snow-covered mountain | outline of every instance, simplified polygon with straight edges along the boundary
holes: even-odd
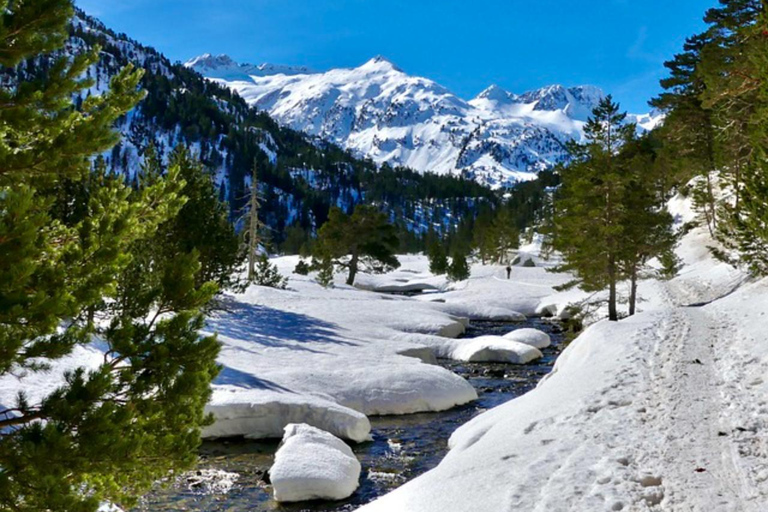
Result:
[[[135,181],[150,144],[165,163],[176,146],[185,145],[201,160],[219,189],[219,198],[229,203],[233,220],[241,219],[246,208],[254,164],[258,169],[262,203],[259,213],[275,246],[285,241],[290,228],[301,228],[305,234],[314,232],[326,219],[330,208],[334,206],[350,211],[361,202],[378,206],[403,231],[403,240],[415,243],[416,236],[432,228],[441,233],[453,229],[463,218],[474,215],[479,204],[495,200],[495,194],[484,186],[451,177],[420,174],[407,169],[380,169],[371,161],[358,158],[342,148],[280,125],[266,113],[258,111],[228,88],[207,80],[190,68],[172,62],[158,51],[109,28],[96,19],[79,10],[71,22],[69,38],[61,50],[20,63],[16,68],[0,70],[0,81],[7,86],[39,78],[61,57],[68,57],[100,47],[100,59],[87,70],[86,76],[94,81],[92,86],[74,98],[75,105],[81,105],[88,96],[101,94],[108,90],[111,78],[129,63],[145,71],[141,86],[148,94],[135,108],[115,123],[122,140],[102,156],[110,172],[125,175],[126,181]],[[307,68],[290,68],[266,64],[259,66],[240,66],[224,56],[207,56],[198,58],[194,65],[234,76],[281,76],[311,73]]]
[[[266,111],[281,124],[330,141],[378,163],[410,167],[423,172],[463,174],[493,187],[505,186],[520,180],[533,179],[537,173],[567,159],[564,142],[581,138],[583,125],[592,110],[603,96],[603,91],[593,86],[566,87],[555,85],[517,95],[493,85],[471,100],[466,101],[430,79],[408,75],[384,57],[376,57],[356,68],[314,72],[305,68],[285,67],[264,64],[260,66],[239,65],[226,55],[205,55],[188,61],[186,65],[238,92],[248,103]],[[645,124],[652,125],[656,117],[646,115]]]

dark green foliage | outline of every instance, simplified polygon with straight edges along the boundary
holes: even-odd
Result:
[[[596,108],[585,129],[587,145],[572,147],[578,160],[562,171],[563,183],[555,202],[554,231],[554,247],[562,251],[567,261],[557,269],[571,271],[578,279],[566,286],[577,284],[587,291],[609,290],[609,320],[618,320],[617,301],[617,283],[624,278],[630,281],[629,314],[634,314],[637,300],[636,291],[641,272],[650,259],[671,253],[677,241],[672,229],[673,219],[665,208],[666,194],[665,167],[657,162],[657,140],[651,137],[636,139],[634,125],[624,123],[625,115],[620,113],[618,106],[608,97]]]
[[[258,259],[255,269],[253,280],[252,282],[257,285],[281,289],[285,289],[287,286],[288,279],[280,274],[277,268],[277,266],[271,263],[266,255],[262,254]]]
[[[228,206],[219,200],[218,193],[212,178],[199,161],[192,157],[184,145],[179,145],[172,153],[169,165],[179,168],[179,178],[186,182],[182,193],[186,199],[185,204],[171,222],[161,228],[164,232],[163,240],[170,245],[173,252],[186,253],[197,251],[200,269],[196,279],[198,285],[211,281],[217,283],[220,289],[230,288],[238,285],[235,270],[244,262],[244,252],[241,246],[241,242],[228,216]]]
[[[302,258],[297,264],[294,270],[295,275],[296,274],[305,276],[309,274],[310,270],[311,270],[309,264],[307,264]]]
[[[316,265],[313,265],[319,270],[316,279],[317,283],[326,288],[333,287],[334,277],[334,265],[330,258],[326,257],[318,261]]]
[[[437,275],[442,275],[447,272],[448,264],[448,260],[444,244],[433,232],[431,238],[428,242],[427,254],[429,263],[429,269],[432,274]]]
[[[508,204],[502,204],[494,211],[487,209],[482,210],[475,222],[473,229],[473,246],[477,251],[482,263],[490,262],[499,264],[510,262],[510,252],[519,247],[519,234],[513,214]]]
[[[447,269],[447,275],[449,279],[454,282],[462,281],[468,279],[470,276],[470,268],[465,254],[461,253],[454,253],[451,259],[451,261]]]
[[[395,254],[398,244],[398,240],[395,228],[388,220],[386,215],[378,211],[373,206],[358,205],[352,215],[347,215],[337,208],[331,209],[328,220],[320,229],[315,249],[317,258],[323,261],[330,259],[334,265],[348,270],[347,285],[353,285],[357,272],[361,270],[379,273],[389,271],[400,266]]]
[[[630,282],[629,316],[635,314],[637,285],[641,272],[650,259],[657,257],[666,257],[667,266],[664,270],[668,277],[676,268],[673,262],[673,251],[677,241],[677,237],[673,230],[673,218],[665,207],[666,197],[663,193],[664,169],[656,164],[656,153],[653,140],[650,136],[637,140],[632,140],[621,149],[619,160],[623,173],[624,188],[621,200],[623,211],[621,221],[620,250],[620,266],[623,275],[627,276]]]
[[[576,161],[563,171],[561,189],[555,206],[554,233],[554,247],[563,253],[566,262],[557,269],[571,272],[578,277],[582,288],[589,291],[609,289],[609,319],[618,320],[616,287],[620,277],[620,259],[623,207],[621,203],[625,185],[624,176],[616,156],[618,150],[632,139],[635,129],[634,125],[624,124],[626,114],[620,113],[618,105],[608,95],[595,109],[585,127],[586,144],[569,146]]]
[[[744,266],[757,275],[768,275],[768,232],[765,227],[768,220],[768,170],[765,163],[768,137],[768,98],[766,85],[768,76],[768,22],[765,2],[760,0],[721,0],[718,6],[708,10],[704,18],[709,28],[702,34],[690,38],[681,54],[668,64],[670,77],[661,82],[667,91],[656,102],[668,112],[666,127],[661,133],[665,148],[674,154],[674,164],[691,168],[698,177],[693,187],[691,196],[713,234],[723,245],[716,250],[716,256]],[[731,197],[729,201],[718,201],[719,186]],[[707,165],[690,166],[703,159]]]
[[[285,229],[285,238],[280,247],[282,253],[288,255],[293,255],[300,254],[303,246],[305,246],[309,243],[310,238],[306,230],[300,225],[294,224]]]
[[[202,410],[209,396],[209,384],[218,371],[215,361],[219,346],[213,337],[200,338],[201,312],[216,291],[215,283],[197,284],[200,267],[195,250],[168,260],[156,257],[153,240],[184,206],[183,183],[178,167],[133,191],[106,173],[102,160],[90,174],[91,158],[108,150],[118,139],[110,127],[143,96],[136,88],[142,75],[128,68],[114,75],[108,93],[83,99],[79,109],[72,108],[72,98],[91,83],[78,77],[94,64],[98,52],[88,52],[72,59],[54,59],[40,76],[3,89],[0,120],[0,258],[5,264],[0,267],[0,375],[5,377],[49,370],[62,371],[56,361],[79,350],[96,336],[108,350],[88,368],[73,368],[55,391],[34,401],[21,392],[16,403],[6,403],[0,412],[0,510],[94,512],[103,499],[128,506],[156,480],[193,463],[201,429],[208,420]],[[11,76],[19,62],[56,48],[64,40],[72,5],[67,0],[4,1],[0,26],[0,75]]]

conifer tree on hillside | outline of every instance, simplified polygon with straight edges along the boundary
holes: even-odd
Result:
[[[494,216],[493,211],[489,208],[482,208],[474,222],[472,230],[472,245],[483,264],[485,264],[495,259],[498,253],[498,247],[494,227]]]
[[[195,251],[167,260],[141,252],[163,223],[170,222],[184,205],[183,186],[178,167],[134,191],[106,173],[103,165],[90,175],[91,158],[106,151],[118,141],[110,126],[143,97],[137,89],[140,75],[128,66],[111,81],[109,92],[84,99],[79,109],[72,108],[72,99],[90,84],[80,78],[97,59],[98,50],[72,58],[62,58],[48,69],[45,79],[0,89],[0,253],[0,360],[0,377],[6,378],[45,371],[60,372],[58,360],[74,353],[82,354],[95,334],[109,350],[88,368],[73,368],[51,394],[29,388],[14,401],[8,396],[0,410],[0,509],[27,512],[55,511],[92,512],[105,499],[128,506],[156,480],[195,461],[194,451],[207,418],[203,409],[216,368],[217,341],[211,337],[199,338],[200,311],[215,291],[215,284],[195,284],[200,267]],[[63,45],[73,8],[69,0],[2,1],[3,15],[0,19],[0,73],[5,74],[21,62]],[[77,190],[77,194],[65,195],[64,189]]]
[[[262,226],[259,216],[259,211],[261,203],[261,199],[259,193],[258,168],[258,162],[254,160],[251,177],[250,194],[248,214],[248,249],[247,253],[248,263],[248,281],[254,281],[256,273],[256,266],[259,258],[258,251],[261,242],[260,233]]]
[[[495,256],[494,260],[498,264],[510,263],[512,251],[519,248],[520,234],[517,228],[513,217],[509,209],[506,205],[502,205],[498,210],[497,214],[492,224],[492,230],[495,248]]]
[[[663,125],[658,129],[660,138],[664,140],[662,153],[672,164],[668,166],[665,175],[668,182],[667,187],[683,184],[694,176],[699,175],[704,176],[694,193],[694,205],[701,213],[711,234],[715,234],[718,222],[718,216],[715,186],[713,182],[713,174],[717,169],[716,144],[716,134],[713,122],[714,112],[704,104],[702,97],[706,88],[704,77],[699,67],[702,57],[702,51],[711,41],[711,35],[704,33],[687,39],[682,53],[676,55],[672,60],[664,63],[671,75],[660,82],[665,92],[651,101],[651,105],[667,114]]]
[[[465,254],[461,252],[455,252],[452,256],[451,261],[447,269],[447,277],[452,281],[456,282],[465,280],[470,277],[470,267]]]
[[[728,221],[722,229],[720,240],[728,247],[737,251],[739,260],[757,275],[768,275],[768,231],[765,226],[768,219],[768,165],[765,160],[768,156],[768,99],[768,19],[763,2],[730,2],[708,12],[707,18],[720,38],[713,43],[704,61],[707,71],[708,89],[705,98],[718,113],[724,158],[732,157],[740,172],[730,181],[739,192],[736,206],[724,205]]]
[[[197,250],[200,269],[195,281],[198,286],[210,281],[216,282],[220,289],[230,288],[238,284],[235,277],[237,268],[243,261],[244,252],[241,248],[241,240],[229,219],[228,205],[220,200],[213,178],[200,161],[193,157],[186,146],[178,145],[171,154],[169,165],[178,169],[180,179],[185,183],[182,193],[187,200],[173,220],[161,226],[162,238],[168,250],[174,253],[188,253]],[[145,158],[145,166],[156,166],[151,155]]]
[[[442,275],[446,273],[448,265],[448,261],[444,243],[439,238],[432,228],[427,235],[427,253],[429,264],[429,269],[432,274],[437,275]]]
[[[347,285],[353,285],[358,271],[385,272],[399,267],[399,262],[395,255],[399,242],[395,227],[389,223],[386,215],[367,205],[358,205],[351,215],[347,215],[337,208],[332,208],[327,221],[319,230],[315,251],[317,258],[322,261],[331,260],[333,264],[348,270]]]
[[[617,283],[622,277],[620,262],[622,226],[621,221],[624,210],[622,202],[625,186],[625,177],[617,156],[620,149],[633,138],[635,130],[635,125],[625,123],[626,114],[619,111],[619,106],[608,96],[597,105],[585,126],[586,143],[582,145],[573,143],[569,148],[577,160],[563,171],[560,196],[555,205],[554,230],[554,245],[565,257],[565,263],[557,269],[575,273],[581,288],[593,291],[609,288],[609,320],[618,320],[617,301]]]
[[[667,265],[676,263],[673,250],[677,242],[677,237],[673,229],[673,219],[666,208],[666,199],[663,184],[665,168],[655,165],[656,154],[650,135],[641,139],[631,141],[621,148],[619,156],[625,184],[621,200],[623,213],[621,219],[620,258],[621,274],[626,276],[629,281],[629,315],[635,315],[637,300],[637,287],[641,272],[651,258],[658,258]],[[665,269],[668,275],[674,269]]]

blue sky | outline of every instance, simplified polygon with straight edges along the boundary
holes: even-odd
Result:
[[[627,111],[647,112],[646,101],[658,92],[658,81],[664,74],[662,63],[680,49],[685,37],[703,29],[702,15],[716,0],[293,0],[76,0],[76,4],[102,20],[110,27],[158,49],[174,60],[184,60],[202,53],[226,53],[239,62],[305,65],[321,70],[337,67],[354,67],[380,53],[408,73],[431,78],[468,100],[493,82],[515,93],[555,83],[567,85],[594,84],[613,94]]]

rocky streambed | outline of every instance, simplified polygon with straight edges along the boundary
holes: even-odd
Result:
[[[350,511],[386,493],[436,466],[448,451],[447,441],[454,430],[482,412],[523,394],[535,387],[542,377],[549,373],[560,351],[563,338],[557,325],[543,319],[531,318],[521,323],[497,322],[472,322],[463,337],[470,338],[486,335],[503,335],[520,328],[534,328],[549,333],[553,344],[542,351],[545,357],[524,366],[496,363],[464,363],[439,359],[442,366],[468,379],[477,391],[479,398],[471,403],[438,413],[422,413],[410,415],[371,417],[373,441],[352,446],[363,467],[359,489],[349,498],[339,502],[316,501],[293,504],[279,504],[272,500],[268,474],[279,441],[230,440],[204,443],[200,450],[201,461],[197,470],[182,476],[146,496],[137,511],[204,511],[253,512],[278,510],[291,512],[308,511]]]

